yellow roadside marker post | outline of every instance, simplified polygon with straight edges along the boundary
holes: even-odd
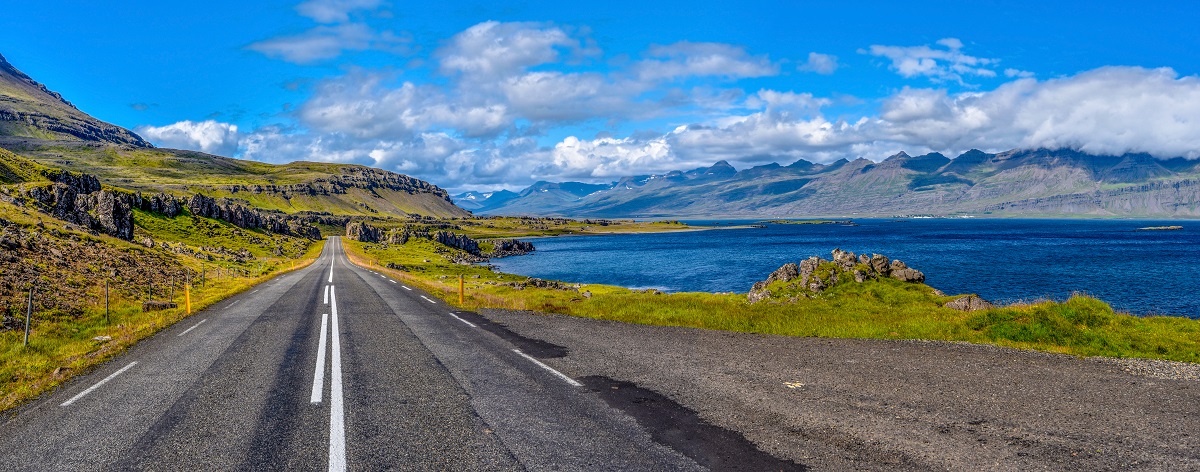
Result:
[[[460,305],[465,305],[464,298],[464,279],[462,273],[459,276],[459,299]]]

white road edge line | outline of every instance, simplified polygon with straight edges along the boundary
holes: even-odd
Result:
[[[420,298],[424,299],[429,302],[432,303],[436,304],[436,301],[433,300],[428,298],[423,295],[421,295]]]
[[[402,287],[406,290],[407,290],[411,291],[412,289],[407,286],[401,285],[401,287]]]
[[[60,406],[65,407],[70,405],[79,399],[95,390],[120,374],[133,367],[138,362],[134,361],[106,377],[91,387],[76,395],[70,399],[62,403]]]
[[[315,404],[320,403],[323,394],[324,374],[326,362],[326,349],[329,314],[323,313],[322,318],[317,357],[313,384],[310,399],[310,403]],[[328,294],[328,286],[325,294]]]
[[[325,288],[324,293],[324,299],[323,304],[329,304],[329,295],[330,287],[328,284]]]
[[[397,283],[395,280],[391,280],[389,279],[390,282],[394,284]]]
[[[566,375],[556,370],[534,358],[524,353],[517,349],[513,349],[514,352],[525,358],[540,367],[546,370],[565,381],[569,384],[576,387],[580,387],[583,385]]]
[[[455,314],[453,313],[449,313],[450,315],[451,316],[465,324],[473,328],[478,328],[478,326],[471,322],[461,318]]]
[[[231,307],[235,305],[241,300],[235,300],[228,305],[227,304],[226,309],[233,308]]]
[[[346,470],[346,451],[343,394],[342,374],[339,327],[335,288],[331,287],[331,346],[332,352],[331,397],[329,459],[329,470],[337,472]]]
[[[179,337],[183,336],[187,334],[194,329],[198,327],[206,321],[207,321],[207,319],[203,319],[205,320],[202,320],[198,323],[187,329],[181,333],[180,333],[176,336]]]

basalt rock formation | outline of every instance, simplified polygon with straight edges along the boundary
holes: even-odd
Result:
[[[755,303],[780,296],[791,298],[810,297],[818,295],[842,281],[851,279],[856,283],[885,278],[891,278],[910,283],[923,283],[925,279],[923,272],[910,268],[900,260],[892,260],[880,254],[857,255],[852,252],[835,249],[832,252],[832,260],[826,260],[816,256],[811,257],[797,264],[788,263],[771,273],[765,280],[757,282],[753,285],[747,296],[749,303]]]
[[[277,234],[290,235],[314,239],[321,239],[320,230],[306,223],[305,217],[285,214],[278,212],[270,212],[242,205],[233,200],[226,198],[215,199],[201,194],[196,194],[187,200],[187,208],[193,215],[222,220],[239,227],[249,229],[260,229]]]

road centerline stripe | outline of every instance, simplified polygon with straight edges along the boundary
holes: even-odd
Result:
[[[134,361],[106,377],[94,385],[76,395],[70,399],[62,403],[60,406],[65,407],[70,405],[79,399],[95,390],[132,367],[138,363]]]
[[[437,304],[435,303],[437,302],[433,300],[428,298],[423,295],[421,295],[420,298],[421,298],[431,303]]]
[[[332,353],[331,396],[329,458],[329,471],[346,471],[346,455],[343,392],[339,326],[335,287],[331,286],[331,347]]]
[[[450,315],[451,316],[465,324],[473,328],[478,328],[478,326],[473,323],[462,318],[461,318],[454,313],[449,313]]]
[[[199,322],[181,333],[177,334],[177,338],[183,336],[187,334],[191,331],[198,327],[202,324],[208,320],[204,319]]]
[[[580,387],[583,385],[570,377],[556,370],[536,359],[524,353],[517,349],[513,349],[514,352],[530,361],[536,365],[546,370],[565,381],[569,384],[576,387]]]
[[[319,341],[313,384],[310,398],[310,402],[314,404],[320,403],[323,394],[324,376],[326,362],[326,349],[329,313],[322,313],[321,331]],[[328,287],[326,292],[328,295]]]

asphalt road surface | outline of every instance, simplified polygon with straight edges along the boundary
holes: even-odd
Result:
[[[1200,382],[1132,374],[1120,364],[985,347],[938,343],[790,338],[649,326],[495,310],[480,314],[458,311],[416,288],[348,262],[334,237],[315,265],[276,278],[196,314],[142,342],[123,355],[6,415],[0,425],[0,470],[939,470],[1200,470]]]
[[[517,350],[518,346],[466,320],[450,307],[419,290],[349,263],[335,237],[315,265],[286,274],[177,323],[89,374],[81,376],[7,417],[0,429],[0,470],[121,470],[701,470],[697,461],[652,439],[634,418],[612,407],[590,389]]]

